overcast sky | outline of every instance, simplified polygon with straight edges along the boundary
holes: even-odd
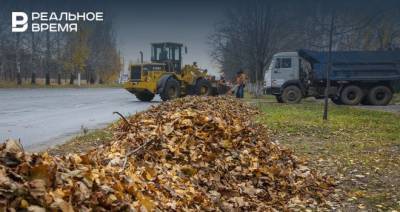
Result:
[[[185,65],[196,61],[200,67],[206,68],[212,73],[217,73],[217,69],[210,56],[210,47],[208,43],[208,38],[213,29],[216,22],[220,21],[226,9],[233,1],[225,0],[135,0],[43,0],[0,0],[0,5],[8,5],[12,11],[18,11],[27,12],[31,11],[46,12],[75,12],[80,11],[84,12],[99,11],[104,11],[104,20],[113,20],[116,31],[118,45],[127,65],[131,61],[136,62],[139,57],[139,51],[144,51],[144,60],[150,60],[150,43],[157,42],[169,41],[182,43],[188,47],[188,54],[183,56]]]
[[[127,65],[130,61],[134,62],[138,61],[140,51],[144,51],[144,60],[150,60],[150,43],[167,41],[178,42],[182,43],[188,47],[188,54],[184,55],[184,64],[189,64],[196,61],[200,67],[208,69],[210,73],[216,74],[218,72],[217,67],[210,56],[211,47],[209,46],[208,39],[214,28],[214,25],[222,20],[225,12],[235,4],[240,4],[250,0],[0,0],[0,12],[7,12],[1,9],[8,5],[12,5],[11,11],[27,11],[34,10],[42,12],[75,12],[80,11],[85,12],[100,11],[104,12],[104,21],[113,20],[116,31],[117,44]],[[320,2],[348,7],[350,5],[357,8],[361,4],[374,2],[376,6],[386,5],[380,2],[391,3],[400,1],[400,0],[355,0],[351,1],[347,0],[321,1]],[[308,2],[313,3],[309,1],[281,0],[288,4]],[[344,3],[351,2],[347,5]]]
[[[184,65],[196,61],[200,67],[206,68],[212,73],[217,73],[217,68],[213,63],[212,59],[209,54],[211,49],[208,43],[208,38],[213,29],[215,23],[221,19],[224,12],[226,10],[222,1],[202,0],[202,1],[175,0],[173,1],[142,1],[120,4],[112,9],[112,14],[115,14],[114,20],[114,24],[117,31],[118,44],[127,64],[130,61],[136,62],[139,58],[139,50],[143,51],[145,61],[150,59],[150,43],[155,42],[169,41],[182,43],[188,47],[188,54],[184,56]]]

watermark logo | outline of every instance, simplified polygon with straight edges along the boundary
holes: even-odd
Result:
[[[46,31],[53,32],[78,32],[78,24],[81,22],[94,22],[103,21],[103,12],[57,12],[33,12],[29,14],[24,12],[12,12],[12,32],[25,32],[29,28],[31,32],[42,32]],[[31,17],[29,21],[29,16]]]
[[[12,32],[25,32],[28,28],[28,16],[26,13],[22,12],[12,12]]]

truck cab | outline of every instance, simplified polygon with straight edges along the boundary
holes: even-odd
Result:
[[[330,56],[331,68],[329,74],[330,87],[329,85],[328,97],[336,104],[355,105],[361,104],[370,105],[385,105],[389,104],[393,96],[394,88],[400,84],[400,51],[332,51]],[[302,49],[295,52],[282,52],[278,53],[273,56],[269,67],[265,75],[265,85],[266,93],[274,95],[278,102],[291,103],[299,103],[303,97],[314,97],[318,99],[324,97],[327,83],[327,71],[329,68],[329,53]]]
[[[280,52],[273,56],[269,67],[265,74],[265,88],[267,94],[271,94],[276,96],[278,102],[286,102],[295,103],[300,101],[302,97],[306,95],[305,89],[308,85],[310,78],[311,65],[308,61],[303,58],[299,56],[298,52]],[[290,86],[289,90],[285,92],[282,88]]]

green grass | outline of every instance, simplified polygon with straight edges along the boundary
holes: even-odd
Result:
[[[309,135],[313,135],[317,132],[322,134],[315,135],[322,138],[328,136],[334,136],[336,132],[341,131],[341,136],[350,135],[361,139],[365,138],[367,132],[368,137],[377,140],[389,140],[400,139],[400,117],[391,113],[366,110],[361,110],[345,106],[329,105],[329,121],[322,121],[322,114],[323,108],[322,104],[315,102],[305,102],[307,103],[293,105],[279,104],[265,105],[261,110],[266,113],[263,120],[267,123],[270,128],[278,130],[291,131],[294,133],[300,133]]]
[[[398,104],[400,104],[400,93],[396,93],[394,96],[393,101],[393,103]]]
[[[308,160],[311,165],[323,172],[329,173],[337,177],[341,182],[339,188],[345,195],[341,195],[349,210],[365,207],[373,210],[384,209],[400,209],[400,161],[400,115],[390,113],[357,109],[353,107],[329,105],[329,121],[322,121],[323,104],[313,101],[305,101],[301,104],[291,105],[272,103],[259,103],[258,105],[264,114],[257,119],[271,130],[271,137],[294,151],[298,155]]]
[[[276,102],[275,96],[271,95],[263,95],[263,94],[261,95],[257,98],[255,98],[254,94],[252,94],[246,91],[244,94],[244,98],[243,99],[247,101],[254,101],[271,102]]]
[[[110,129],[112,127],[112,123],[110,126],[104,129],[100,129],[87,132],[77,136],[62,144],[52,148],[48,150],[49,153],[55,155],[65,155],[69,153],[81,153],[95,148],[100,145],[104,144],[111,141],[113,135]]]

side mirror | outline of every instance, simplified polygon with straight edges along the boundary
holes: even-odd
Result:
[[[186,55],[188,52],[187,46],[184,47],[185,53]]]

